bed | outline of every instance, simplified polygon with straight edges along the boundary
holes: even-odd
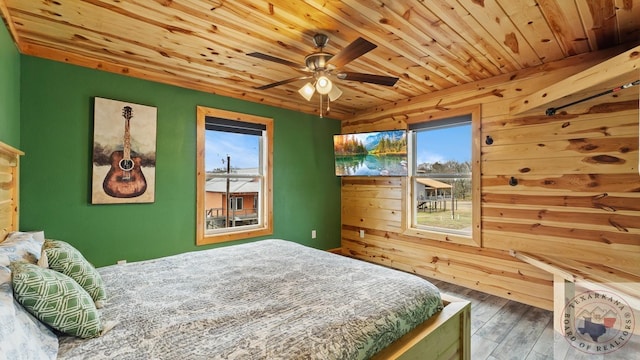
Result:
[[[100,336],[86,339],[57,333],[57,358],[62,359],[216,359],[466,359],[470,358],[470,307],[468,302],[440,294],[434,286],[417,276],[278,239],[272,239],[208,250],[198,251],[123,265],[113,265],[98,269],[107,295],[105,306],[100,311],[100,317],[114,327]],[[20,152],[3,144],[0,148],[0,178],[3,184],[0,195],[2,238],[18,228],[18,198],[17,183]],[[32,319],[30,327],[42,330],[43,326]],[[36,343],[47,340],[33,338]]]

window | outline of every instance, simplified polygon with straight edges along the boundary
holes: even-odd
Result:
[[[197,244],[202,245],[272,234],[272,181],[273,123],[272,119],[198,106],[197,111],[197,222]]]
[[[411,209],[408,229],[415,234],[428,238],[478,246],[480,242],[479,163],[477,159],[480,151],[478,138],[479,132],[474,122],[474,114],[465,114],[409,124],[410,170],[411,179],[408,192],[411,196],[410,205]]]
[[[243,198],[241,197],[234,197],[236,198],[232,198],[232,209],[235,210],[243,210]],[[258,197],[258,195],[255,196]],[[256,213],[257,215],[257,212]]]

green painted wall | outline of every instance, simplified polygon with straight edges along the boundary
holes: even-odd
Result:
[[[119,258],[133,261],[206,248],[195,246],[195,180],[196,105],[202,105],[274,118],[274,233],[271,237],[291,240],[322,249],[340,246],[340,180],[334,175],[332,135],[340,132],[340,122],[267,106],[151,82],[28,56],[21,56],[21,148],[26,154],[22,160],[21,195],[21,230],[44,229],[47,237],[65,240],[78,247],[92,263],[98,266],[115,263]],[[96,96],[153,106],[158,109],[156,187],[155,204],[90,205],[91,179],[91,150],[93,134],[92,100]],[[311,229],[317,229],[318,239],[311,240]]]
[[[15,147],[20,147],[20,55],[6,27],[0,24],[0,141],[4,142]]]

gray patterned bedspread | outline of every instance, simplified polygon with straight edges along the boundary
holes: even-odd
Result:
[[[413,275],[314,249],[283,240],[264,240],[251,243],[193,252],[147,261],[99,268],[107,289],[109,299],[102,312],[104,320],[115,320],[119,322],[110,332],[98,338],[85,340],[64,336],[60,338],[59,359],[366,359],[441,309],[442,303],[437,288],[425,280]]]

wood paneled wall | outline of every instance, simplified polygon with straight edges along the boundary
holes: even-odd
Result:
[[[513,102],[600,63],[626,49],[618,49],[575,57],[443,91],[383,108],[373,109],[343,123],[342,133],[405,128],[407,121],[425,120],[447,111],[469,106],[481,105],[482,169],[481,191],[482,247],[459,245],[431,239],[405,235],[407,214],[402,214],[408,199],[405,178],[342,178],[342,250],[344,254],[457,284],[547,309],[552,309],[552,275],[511,257],[508,250],[553,255],[596,263],[640,275],[640,178],[638,174],[639,92],[637,87],[617,92],[564,109],[553,116],[546,116],[543,107],[517,115],[511,115]],[[519,184],[511,187],[507,181],[513,176]],[[494,144],[488,145],[483,141],[489,135]],[[639,75],[633,74],[629,81],[637,80]],[[364,239],[359,236],[360,229],[365,230]]]

